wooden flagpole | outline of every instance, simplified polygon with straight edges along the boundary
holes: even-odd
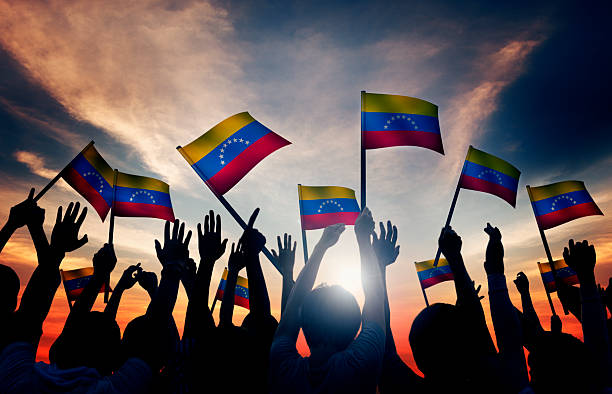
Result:
[[[538,224],[536,218],[536,223],[538,226],[538,228],[542,241],[550,266],[553,277],[555,281],[555,285],[558,292],[557,278],[556,271],[550,249],[544,232],[540,227],[539,222]],[[530,185],[525,185],[529,196],[530,202],[533,201]],[[567,315],[569,312],[566,310],[565,305],[563,305],[564,313]],[[556,314],[553,307],[552,309],[553,314]],[[535,216],[535,210],[534,212],[534,218]],[[552,300],[551,305],[552,307]]]
[[[109,229],[108,244],[113,245],[114,226],[115,212],[116,187],[117,181],[118,171],[119,170],[115,169],[113,179],[113,198],[111,208],[111,213],[109,225]],[[108,303],[110,286],[110,274],[105,283],[104,300],[105,303]]]
[[[299,204],[300,218],[302,237],[303,247],[304,259],[304,263],[306,264],[308,260],[308,250],[306,232],[304,229],[302,218],[303,213],[302,200],[302,191],[301,189],[302,185],[298,183],[298,198]]]
[[[361,189],[360,193],[361,201],[361,208],[362,212],[366,205],[366,152],[364,148],[364,139],[365,117],[365,112],[364,114],[366,95],[366,91],[362,89],[361,94],[361,130],[360,141],[361,163]]]
[[[247,225],[244,221],[240,216],[223,196],[216,193],[213,188],[209,185],[207,181],[204,181],[205,183],[217,198],[230,214],[243,229],[247,229]],[[274,266],[282,276],[282,271],[275,261],[272,255],[268,249],[264,245],[262,252]],[[177,149],[189,164],[194,163],[193,162],[181,146],[177,146]],[[202,180],[206,179],[196,166],[190,165]]]
[[[452,218],[460,190],[460,185],[461,175],[465,168],[465,160],[464,162],[461,173],[460,173],[456,188],[451,204],[444,228],[449,226]],[[439,246],[438,246],[436,254],[433,265],[435,267],[437,267],[441,253]],[[466,160],[472,147],[471,144],[468,150],[468,155],[466,155]]]
[[[65,170],[71,165],[74,160],[78,155],[76,156],[51,180],[34,198],[35,203],[36,202],[53,186],[62,176]],[[79,154],[83,152],[93,145],[94,141],[92,140],[87,144],[85,148],[80,151]]]

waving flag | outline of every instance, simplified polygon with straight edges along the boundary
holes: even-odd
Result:
[[[215,126],[203,135],[186,146],[177,148],[183,156],[199,175],[216,194],[223,195],[244,177],[249,171],[268,155],[280,148],[291,143],[256,121],[247,111],[230,117]]]
[[[103,221],[111,208],[113,195],[113,170],[96,150],[91,142],[84,150],[80,152],[62,172],[63,179],[91,204]]]
[[[515,208],[516,202],[517,190],[520,173],[518,169],[509,163],[499,158],[474,148],[470,145],[459,183],[459,187],[492,194],[502,198]]]
[[[444,154],[438,118],[438,107],[431,103],[417,98],[395,95],[363,93],[362,104],[362,128],[363,148],[372,149],[397,146],[417,146],[427,148],[435,151]]]
[[[538,187],[528,188],[530,199],[539,228],[543,230],[549,229],[578,218],[593,215],[603,215],[602,211],[598,207],[588,192],[583,182],[579,181],[566,181]]]
[[[234,300],[234,304],[250,310],[249,304],[249,300],[248,279],[240,276],[238,277],[235,289],[235,296]],[[223,296],[226,284],[228,274],[228,270],[229,269],[225,268],[217,291],[215,297],[218,301],[223,301]]]
[[[567,265],[563,259],[553,261],[556,278],[567,285],[579,284],[577,273]],[[554,292],[557,290],[555,278],[552,271],[549,263],[538,263],[538,267],[540,271],[545,288],[548,293]]]
[[[433,266],[434,260],[429,260],[421,262],[415,262],[415,265],[420,283],[423,289],[424,289],[445,281],[454,280],[454,276],[446,259],[440,258],[436,267]]]
[[[118,172],[117,176],[115,200],[114,211],[116,216],[131,217],[147,217],[158,218],[170,221],[175,220],[169,193],[169,185],[162,181],[152,178],[127,174]]]
[[[94,273],[94,267],[87,267],[85,268],[77,269],[65,271],[60,269],[60,272],[64,288],[66,292],[69,302],[76,300],[86,286],[93,277]],[[104,284],[99,292],[105,292],[105,286]]]
[[[343,223],[352,226],[359,215],[360,211],[358,204],[355,197],[355,191],[348,188],[336,186],[306,186],[298,185],[298,193],[299,197],[301,221],[303,230],[308,230],[324,228],[332,224]]]

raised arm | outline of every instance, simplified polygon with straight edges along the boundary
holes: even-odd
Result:
[[[34,188],[32,188],[29,193],[28,198],[10,209],[9,216],[6,223],[0,230],[0,252],[1,252],[13,233],[19,228],[31,222],[32,216],[35,212],[36,203],[33,199],[34,192]],[[44,220],[44,209],[43,211],[43,222]]]
[[[471,279],[466,269],[461,253],[462,241],[460,236],[450,226],[443,228],[439,240],[439,247],[448,262],[454,277],[455,288],[457,296],[457,305],[464,314],[469,317],[469,323],[473,328],[472,332],[473,336],[474,346],[485,354],[494,355],[497,353],[488,329],[486,323],[485,317],[478,292],[474,287],[474,283]]]
[[[526,388],[529,383],[521,335],[522,330],[518,316],[510,300],[504,273],[504,251],[499,229],[488,224],[484,230],[489,236],[489,241],[486,252],[486,259],[484,266],[488,277],[490,309],[500,355],[505,368],[505,375],[508,379],[506,383],[513,391],[518,392]]]
[[[232,243],[231,253],[228,262],[228,274],[226,279],[221,308],[220,311],[220,316],[219,327],[228,327],[232,326],[233,313],[235,301],[235,289],[239,273],[246,265],[246,257],[240,241],[237,247]]]
[[[253,213],[241,238],[242,247],[246,258],[246,265],[247,275],[249,282],[249,296],[250,314],[254,321],[259,321],[263,318],[270,315],[270,302],[264,275],[262,271],[259,256],[266,242],[265,238],[258,230],[253,227],[259,211],[258,207]]]
[[[105,308],[104,313],[111,317],[114,321],[115,320],[122,295],[125,290],[132,288],[137,281],[138,272],[143,270],[142,269],[139,262],[137,265],[132,265],[125,269],[120,279],[113,290],[113,292]]]
[[[299,275],[287,302],[285,313],[282,317],[274,337],[286,336],[295,341],[297,339],[300,328],[300,309],[305,296],[311,291],[317,276],[323,256],[330,247],[336,244],[341,234],[345,229],[345,224],[337,224],[326,227],[321,238],[315,247],[307,263],[302,270]]]
[[[533,305],[529,289],[529,281],[527,277],[523,272],[519,272],[514,282],[515,285],[521,297],[522,307],[522,314],[524,323],[523,328],[523,334],[525,343],[531,343],[537,335],[542,333],[543,329],[538,316]]]
[[[573,269],[577,273],[580,284],[582,326],[585,345],[587,345],[594,356],[603,373],[607,376],[607,383],[609,387],[612,383],[612,360],[610,352],[610,343],[606,323],[606,317],[599,292],[595,280],[594,271],[596,260],[596,253],[593,245],[589,245],[588,241],[574,243],[572,238],[567,247],[564,248],[563,257],[568,266]]]
[[[364,323],[372,322],[377,324],[382,328],[386,327],[385,308],[385,290],[380,267],[371,242],[371,236],[374,231],[374,222],[370,211],[366,206],[355,222],[355,232],[359,248],[361,260],[361,273],[362,285],[365,297],[362,315],[362,319]]]
[[[63,217],[62,212],[62,207],[59,207],[49,247],[41,246],[37,248],[39,264],[32,275],[22,296],[20,305],[17,315],[21,328],[16,339],[25,340],[36,346],[42,333],[42,325],[50,309],[55,294],[60,283],[59,266],[66,253],[78,249],[87,242],[87,235],[79,239],[78,233],[87,213],[86,207],[79,215],[80,203],[70,203]],[[38,221],[32,221],[28,227],[42,229],[42,223],[45,215],[40,212],[36,216]]]
[[[293,272],[295,260],[296,242],[293,242],[293,248],[291,248],[292,236],[285,233],[283,238],[284,242],[281,244],[281,237],[277,236],[278,248],[278,253],[274,250],[270,251],[277,263],[277,266],[281,267],[282,281],[281,314],[281,317],[284,312],[289,297],[295,283],[293,279]]]

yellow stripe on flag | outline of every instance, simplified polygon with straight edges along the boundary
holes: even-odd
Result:
[[[102,157],[93,145],[91,145],[81,153],[85,158],[105,179],[111,186],[113,183],[114,175],[114,171]]]
[[[492,155],[485,152],[479,150],[470,146],[466,160],[480,165],[503,173],[516,179],[518,179],[521,172],[515,167],[509,163],[504,160]]]
[[[424,115],[438,118],[438,106],[427,101],[416,98],[406,96],[383,94],[369,93],[365,93],[365,107],[361,111],[368,112],[404,113],[407,114]]]
[[[537,187],[531,187],[531,196],[530,194],[531,201],[537,201],[556,196],[567,193],[587,189],[582,181],[564,181],[548,185]]]
[[[301,200],[316,200],[321,199],[344,198],[355,199],[355,191],[349,188],[336,186],[298,186],[300,189],[300,196]]]
[[[434,259],[420,262],[415,262],[415,264],[417,272],[420,272],[428,270],[434,268],[433,264],[435,260]],[[440,258],[438,262],[438,264],[436,268],[448,265],[448,261],[444,258]]]
[[[188,157],[191,160],[190,165],[197,162],[209,153],[230,136],[245,126],[255,121],[255,119],[247,112],[243,112],[232,116],[224,120],[218,124],[201,136],[187,145],[182,147],[183,155]]]
[[[248,289],[248,279],[240,276],[238,276],[236,285],[241,286]],[[226,280],[227,282],[228,271],[228,270],[229,269],[225,268],[222,275],[222,280]]]
[[[555,269],[557,271],[569,266],[565,263],[564,259],[559,259],[553,261]],[[549,263],[547,262],[543,262],[545,263],[539,263],[538,265],[541,274],[548,273],[546,272],[551,272],[551,268]]]
[[[117,186],[124,187],[139,189],[144,189],[157,191],[169,194],[169,185],[163,181],[153,178],[122,173],[123,172],[119,172],[117,176]]]
[[[65,271],[66,270],[60,270],[62,279],[64,282],[70,280],[76,279],[87,276],[90,276],[94,274],[94,268],[92,267],[85,267],[87,268],[83,268]]]

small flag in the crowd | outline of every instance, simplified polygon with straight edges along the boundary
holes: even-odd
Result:
[[[554,260],[553,262],[555,270],[556,278],[566,284],[569,285],[579,284],[577,273],[565,263],[564,259]],[[549,263],[538,263],[538,267],[540,271],[545,288],[548,293],[556,292],[557,288],[555,279]]]
[[[419,280],[423,289],[424,289],[445,281],[453,280],[454,277],[447,260],[443,258],[440,258],[436,267],[433,266],[434,260],[430,260],[419,262],[415,262],[415,264]]]
[[[249,300],[248,279],[240,276],[238,276],[235,291],[234,304],[249,309]],[[225,268],[217,291],[215,297],[218,301],[223,301],[223,296],[226,284],[228,274],[228,270],[229,269]]]
[[[65,290],[69,301],[73,301],[76,300],[86,286],[93,277],[94,273],[94,267],[87,267],[73,270],[60,270],[60,272],[63,284]],[[101,293],[105,291],[105,285],[103,285],[100,291]]]
[[[308,230],[324,228],[332,224],[343,223],[347,225],[354,225],[355,221],[359,215],[360,211],[355,195],[355,191],[349,188],[336,186],[306,186],[298,185],[298,192],[301,211],[301,221],[303,230]]]
[[[459,183],[459,187],[472,190],[493,194],[505,200],[515,208],[519,177],[521,173],[518,169],[509,163],[499,158],[474,148],[470,146],[462,172]]]
[[[189,144],[179,149],[181,153],[198,174],[216,194],[222,195],[228,191],[236,184],[255,166],[268,155],[280,148],[291,143],[275,133],[257,121],[246,111],[229,117]]]
[[[114,212],[116,216],[131,217],[148,217],[157,218],[170,221],[174,221],[175,219],[169,193],[169,185],[162,181],[148,177],[132,175],[119,172],[117,176]]]
[[[529,188],[531,201],[534,212],[539,228],[543,230],[549,229],[578,218],[593,215],[603,215],[602,211],[598,207],[588,192],[583,182],[579,181],[565,181],[543,186]]]
[[[438,116],[438,107],[431,103],[417,98],[395,95],[368,93],[364,93],[364,105],[362,109],[362,128],[363,148],[372,149],[397,146],[417,146],[427,148],[435,151],[444,154]]]
[[[113,170],[96,150],[92,143],[76,156],[74,160],[63,170],[62,175],[65,181],[90,203],[103,221],[111,208],[113,195]]]

